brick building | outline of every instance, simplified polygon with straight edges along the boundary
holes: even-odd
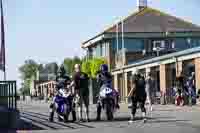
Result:
[[[134,69],[138,69],[145,74],[147,72],[151,72],[156,82],[155,85],[155,91],[160,92],[167,93],[170,88],[174,86],[174,81],[176,76],[178,76],[182,71],[185,75],[189,75],[192,71],[195,72],[196,80],[196,88],[200,90],[200,69],[199,71],[200,63],[200,47],[200,26],[191,23],[184,20],[152,8],[148,7],[146,0],[139,0],[138,11],[126,17],[117,23],[113,25],[94,37],[87,41],[82,44],[82,48],[86,49],[88,58],[97,57],[105,57],[108,63],[113,75],[114,83],[114,87],[120,91],[121,97],[121,101],[126,101],[126,97],[131,89],[130,81],[131,73]]]

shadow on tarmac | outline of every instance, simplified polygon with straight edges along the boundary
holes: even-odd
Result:
[[[19,126],[17,129],[0,129],[0,133],[17,133],[17,130],[27,130],[25,131],[34,130],[48,130],[46,129],[57,130],[62,129],[61,126],[64,129],[68,128],[69,129],[88,128],[95,128],[93,125],[92,127],[90,123],[78,122],[71,123],[71,121],[69,121],[69,123],[60,122],[54,121],[56,122],[49,122],[48,119],[48,115],[38,113],[29,111],[24,111],[26,112],[21,112],[21,118]],[[148,123],[171,123],[186,122],[190,120],[177,120],[173,117],[164,117],[160,116],[162,117],[153,117],[155,118],[148,117]],[[91,122],[100,123],[118,122],[129,121],[129,117],[116,117],[113,121],[109,121],[105,120],[104,119],[100,121],[96,121],[96,119],[91,119]],[[142,120],[142,117],[136,117],[135,121],[139,121]],[[43,128],[46,127],[48,128]]]
[[[25,120],[20,119],[19,122],[19,127],[15,129],[1,128],[0,129],[0,133],[18,133],[19,129],[20,131],[35,130],[44,130],[44,129],[33,124],[29,122],[23,121]]]

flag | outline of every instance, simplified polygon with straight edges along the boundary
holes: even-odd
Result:
[[[2,0],[0,1],[1,3],[1,43],[0,58],[0,70],[4,71],[5,73],[5,38],[4,23],[3,8]]]

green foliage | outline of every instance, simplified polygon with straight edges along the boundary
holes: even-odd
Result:
[[[103,58],[93,58],[93,59],[86,61],[82,63],[82,71],[88,74],[90,77],[95,78],[96,78],[97,73],[100,69],[100,67],[102,64],[106,64],[106,60]]]
[[[30,95],[30,88],[31,80],[35,78],[38,70],[41,66],[37,64],[34,60],[28,59],[30,60],[26,60],[24,64],[25,65],[20,66],[19,70],[21,74],[21,79],[22,77],[23,82],[21,90],[21,93],[28,95]]]
[[[20,93],[24,95],[28,95],[26,96],[30,95],[30,83],[31,83],[29,79],[24,80],[24,83],[22,83],[22,88],[20,88]]]
[[[67,74],[70,75],[72,71],[73,66],[72,65],[72,59],[70,58],[65,58],[63,64],[65,68]]]
[[[39,66],[35,61],[30,59],[31,60],[26,60],[24,65],[22,65],[19,69],[19,70],[21,74],[21,76],[23,80],[30,79],[33,77],[37,77],[36,76]]]
[[[89,77],[91,77],[91,61],[85,61],[83,62],[81,67],[83,72],[87,74],[88,74]]]
[[[106,62],[104,58],[94,58],[93,60],[92,58],[91,65],[91,75],[94,79],[95,77],[96,79],[97,73],[100,69],[100,67],[102,64],[106,64]]]

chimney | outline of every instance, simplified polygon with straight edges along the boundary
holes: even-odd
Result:
[[[146,8],[147,6],[147,0],[137,0],[138,4],[139,11],[140,11]]]

